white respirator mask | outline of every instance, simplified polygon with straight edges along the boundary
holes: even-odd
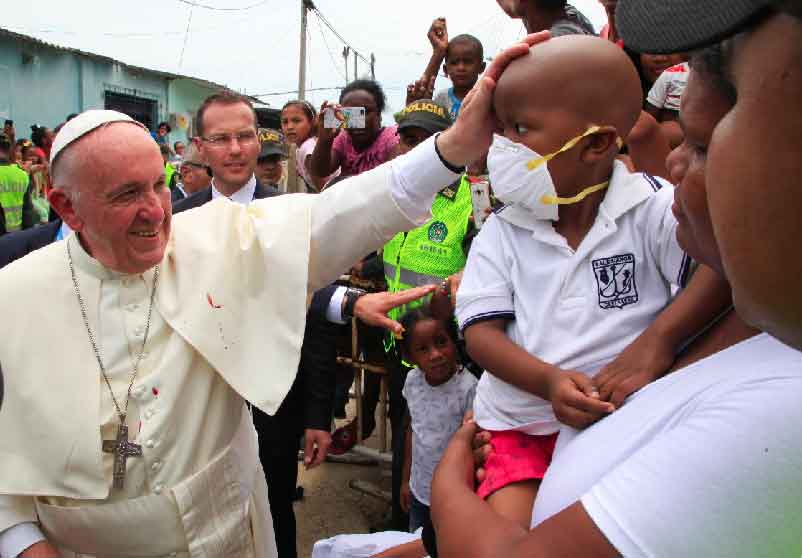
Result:
[[[507,205],[517,205],[532,213],[537,219],[558,221],[558,206],[579,203],[589,195],[605,188],[609,185],[609,181],[586,188],[575,196],[568,198],[558,197],[551,174],[548,169],[548,162],[556,156],[573,148],[584,138],[600,131],[601,127],[592,125],[587,131],[567,142],[562,148],[548,155],[540,155],[523,144],[517,143],[501,135],[494,134],[494,139],[488,154],[487,162],[491,185],[495,196]],[[623,140],[616,138],[620,149]]]

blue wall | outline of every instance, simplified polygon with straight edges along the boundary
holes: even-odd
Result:
[[[157,104],[154,123],[168,119],[168,111],[175,112],[168,105],[168,92],[170,80],[165,76],[147,71],[128,67],[108,59],[92,57],[5,35],[0,33],[0,119],[14,119],[18,138],[30,137],[30,125],[36,124],[53,128],[64,120],[68,114],[95,108],[104,108],[105,93],[109,91],[152,100]],[[188,106],[192,99],[180,101],[182,106]],[[182,139],[182,133],[174,139]]]

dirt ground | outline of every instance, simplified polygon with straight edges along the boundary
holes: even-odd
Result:
[[[307,471],[299,464],[299,485],[304,487],[304,498],[294,504],[297,521],[298,558],[310,558],[314,542],[343,533],[368,533],[371,526],[380,524],[389,508],[388,504],[373,496],[364,494],[349,487],[351,480],[360,480],[374,483],[386,492],[390,490],[389,466],[385,467],[334,463],[327,461],[315,470]],[[365,441],[365,445],[374,449],[379,447],[378,426],[370,439]],[[355,415],[353,404],[348,409],[349,418]],[[348,420],[337,420],[337,427],[347,424]]]

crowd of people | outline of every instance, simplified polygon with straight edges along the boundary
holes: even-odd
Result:
[[[333,418],[345,418],[354,369],[338,363],[338,355],[362,360],[387,374],[392,442],[392,506],[380,533],[335,535],[314,545],[313,558],[716,556],[802,556],[802,415],[802,305],[798,300],[802,264],[795,243],[801,232],[802,4],[797,0],[743,0],[666,4],[657,0],[602,0],[609,22],[600,33],[566,0],[496,0],[508,16],[521,19],[530,35],[486,63],[482,42],[470,34],[451,35],[446,18],[436,18],[426,34],[433,53],[421,76],[408,85],[406,106],[389,119],[381,83],[357,78],[319,109],[301,99],[283,105],[280,130],[260,129],[250,100],[228,91],[209,96],[198,109],[190,142],[171,142],[166,121],[152,132],[122,113],[97,110],[70,116],[53,130],[33,126],[30,140],[18,138],[11,120],[0,137],[0,286],[5,314],[19,317],[0,345],[4,391],[0,406],[0,557],[224,556],[297,557],[294,510],[300,448],[309,469],[372,434],[381,390],[378,374],[365,376],[361,415],[332,432]],[[282,194],[288,174],[295,174],[305,195]],[[359,356],[350,352],[350,321],[359,325]],[[452,85],[437,88],[440,72]]]

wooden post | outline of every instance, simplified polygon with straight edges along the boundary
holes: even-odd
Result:
[[[300,42],[300,54],[299,75],[298,98],[304,101],[306,89],[306,68],[307,46],[307,34],[308,10],[314,6],[311,0],[301,0],[301,19]]]

